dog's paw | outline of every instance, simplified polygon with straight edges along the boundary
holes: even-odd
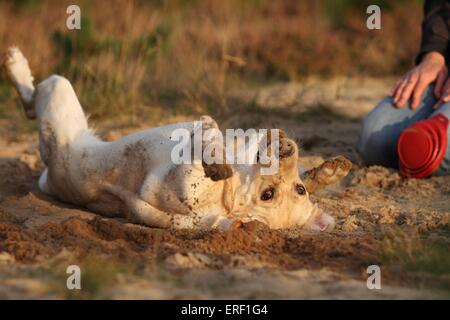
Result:
[[[231,225],[230,230],[235,230],[240,229],[242,228],[244,224],[241,220],[237,219],[236,221],[235,219]]]
[[[13,46],[8,48],[4,58],[4,64],[6,65],[10,65],[14,63],[14,62],[18,60],[17,58],[20,58],[21,54],[23,56],[18,48]]]
[[[277,129],[278,131],[278,138],[277,136],[278,144],[278,155],[280,159],[288,158],[294,154],[295,150],[296,150],[294,145],[295,143],[287,137],[286,133],[281,129]],[[267,145],[264,147],[267,147],[267,151],[268,156],[271,156],[273,151],[271,146],[273,141],[272,140],[272,129],[270,129],[267,133]],[[259,160],[260,155],[258,152],[258,162]]]
[[[352,166],[352,162],[342,156],[337,156],[339,157],[332,158],[325,161],[319,168],[318,174],[324,182],[330,181],[333,183],[342,178],[346,176],[349,172]]]
[[[4,65],[8,73],[12,78],[13,81],[16,80],[15,77],[20,77],[22,75],[29,77],[31,76],[30,73],[27,59],[24,56],[18,47],[9,47],[5,55],[4,60]]]
[[[294,144],[292,140],[286,138],[282,138],[281,140],[280,138],[279,149],[279,156],[281,159],[290,157],[294,154],[295,150],[295,148]]]
[[[257,233],[261,231],[268,230],[270,229],[268,225],[264,223],[257,220],[253,220],[242,224],[241,228],[248,232],[249,233]]]
[[[348,174],[352,167],[351,161],[342,156],[338,156],[327,160],[321,165],[308,171],[303,174],[302,179],[305,185],[307,190],[311,193],[316,192],[322,189],[328,185],[332,184],[337,182]]]
[[[200,117],[200,121],[202,124],[202,129],[205,131],[209,129],[215,128],[218,129],[219,127],[216,121],[211,117],[207,115],[204,115]]]
[[[257,233],[257,232],[266,230],[270,229],[268,225],[262,222],[255,220],[244,222],[242,220],[238,219],[234,220],[231,226],[230,230],[243,230],[249,233]]]

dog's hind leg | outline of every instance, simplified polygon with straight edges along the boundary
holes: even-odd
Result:
[[[22,100],[25,112],[28,118],[38,118],[39,122],[39,130],[41,157],[46,165],[51,153],[59,146],[68,145],[77,137],[84,132],[89,132],[86,118],[76,95],[69,81],[63,77],[54,75],[43,81],[35,88],[33,84],[33,79],[27,60],[19,49],[14,46],[8,49],[4,63],[5,68],[10,79],[12,81]]]
[[[48,185],[48,168],[45,168],[45,169],[41,175],[38,182],[39,189],[44,193],[50,195],[51,195],[51,192]]]
[[[68,156],[67,150],[78,137],[83,136],[86,141],[96,141],[98,140],[88,127],[87,120],[73,88],[70,82],[62,76],[53,75],[48,78],[37,85],[34,96],[34,101],[36,113],[39,123],[39,141],[41,158],[44,163],[50,166],[49,160]],[[50,169],[50,176],[55,168],[55,166]]]
[[[10,79],[13,83],[21,99],[24,109],[26,116],[30,119],[36,118],[36,114],[34,104],[34,94],[35,88],[33,84],[33,77],[31,73],[27,59],[23,55],[21,51],[16,47],[10,47],[7,52],[5,57],[4,66],[8,75]]]
[[[105,191],[115,196],[121,200],[125,205],[127,209],[127,217],[133,222],[153,227],[167,228],[171,226],[172,223],[171,218],[168,214],[152,206],[148,203],[141,199],[135,194],[128,190],[120,186],[108,184],[105,184],[103,188]]]

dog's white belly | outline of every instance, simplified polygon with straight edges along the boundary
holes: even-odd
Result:
[[[195,216],[195,221],[200,221],[207,216],[211,216],[226,215],[226,210],[222,203],[223,185],[222,181],[215,182],[206,177],[202,166],[186,164],[180,165],[166,164],[168,165],[162,165],[148,174],[140,192],[140,197],[147,202],[161,210],[171,213],[176,213],[191,216]]]
[[[48,170],[51,174],[43,174],[40,184],[42,191],[52,194],[65,201],[83,205],[97,212],[110,214],[122,210],[120,201],[109,194],[104,187],[108,185],[118,185],[131,192],[146,202],[162,211],[189,216],[201,220],[210,215],[225,215],[226,211],[222,204],[223,181],[215,182],[205,176],[204,170],[201,164],[174,164],[171,158],[173,147],[179,142],[170,140],[172,132],[178,128],[193,129],[193,123],[178,123],[178,124],[146,130],[123,138],[114,142],[105,142],[88,135],[79,137],[71,145]]]

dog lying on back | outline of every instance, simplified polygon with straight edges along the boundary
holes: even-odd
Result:
[[[343,157],[331,159],[319,167],[305,173],[303,182],[299,175],[297,145],[280,130],[279,137],[279,171],[270,175],[261,174],[262,163],[239,165],[211,163],[174,164],[170,154],[177,143],[170,138],[174,130],[182,128],[195,135],[195,122],[184,122],[145,130],[112,142],[102,141],[89,129],[85,115],[70,82],[61,76],[51,76],[34,87],[31,72],[27,61],[18,48],[12,47],[7,52],[5,63],[6,70],[19,94],[28,118],[37,118],[39,122],[39,141],[41,158],[46,167],[39,180],[39,190],[63,201],[85,207],[102,215],[127,217],[130,221],[154,227],[199,228],[214,228],[229,229],[254,220],[267,224],[271,228],[285,228],[296,226],[322,231],[331,229],[334,224],[333,218],[322,211],[310,201],[308,191],[316,191],[328,184],[336,182],[350,171],[351,163]],[[202,129],[218,128],[217,124],[211,117],[203,116],[199,122]],[[212,141],[202,141],[203,151]]]

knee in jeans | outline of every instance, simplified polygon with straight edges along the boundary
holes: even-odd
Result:
[[[367,165],[381,165],[391,167],[397,167],[398,158],[396,144],[397,142],[395,137],[386,130],[381,129],[381,130],[371,132],[367,131],[360,135],[360,139],[358,143],[358,151],[363,161]]]
[[[365,164],[374,164],[378,163],[383,154],[386,154],[386,150],[388,149],[388,145],[382,139],[376,138],[378,137],[373,134],[369,136],[363,141],[361,141],[358,147],[358,150]]]

